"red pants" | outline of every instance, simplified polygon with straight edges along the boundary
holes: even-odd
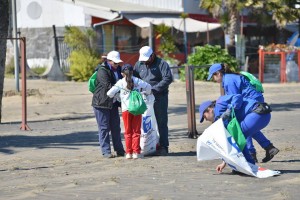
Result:
[[[140,144],[141,127],[142,115],[138,115],[136,116],[132,114],[127,111],[126,111],[122,113],[122,116],[124,124],[125,131],[124,135],[126,147],[126,153],[129,154],[135,153],[140,154],[141,151]]]

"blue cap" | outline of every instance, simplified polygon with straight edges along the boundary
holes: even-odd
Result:
[[[213,64],[209,69],[209,75],[207,79],[208,80],[210,80],[212,78],[213,74],[222,69],[222,64],[220,63],[215,63],[217,64]]]
[[[200,119],[200,123],[202,123],[204,119],[204,112],[212,103],[212,101],[206,101],[202,103],[199,107]]]
[[[133,71],[133,69],[132,65],[128,64],[124,64],[122,67],[121,72],[122,70],[122,72],[126,70]]]

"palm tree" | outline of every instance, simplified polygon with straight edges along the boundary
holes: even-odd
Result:
[[[281,29],[288,23],[299,19],[300,14],[300,10],[295,8],[295,4],[297,4],[299,0],[268,0],[270,1],[262,0],[201,0],[199,5],[199,7],[205,9],[215,17],[219,19],[223,26],[229,28],[225,28],[225,33],[230,34],[230,44],[233,45],[234,43],[234,35],[239,33],[240,28],[239,27],[239,13],[245,8],[246,8],[253,12],[271,16],[278,28]]]
[[[2,114],[1,114],[3,90],[4,86],[4,74],[5,70],[6,50],[6,39],[8,35],[9,14],[9,1],[7,0],[0,0],[0,11],[1,15],[0,20],[0,124],[1,122]]]
[[[230,38],[230,45],[234,45],[235,34],[238,34],[240,31],[240,27],[239,29],[240,23],[239,24],[240,18],[240,11],[244,8],[244,4],[243,1],[235,0],[201,0],[199,6],[201,8],[205,9],[210,13],[212,14],[214,18],[218,18],[223,26],[226,34],[229,34]]]
[[[270,1],[258,0],[248,0],[245,5],[247,8],[251,8],[253,12],[257,13],[264,18],[271,17],[274,22],[279,30],[279,34],[283,34],[282,30],[288,23],[293,22],[297,20],[299,20],[300,14],[300,10],[294,7],[298,2],[299,4],[299,0],[274,0]],[[285,37],[279,37],[279,43],[285,43],[284,38]]]

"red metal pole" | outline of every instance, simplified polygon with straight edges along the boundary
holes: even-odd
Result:
[[[25,37],[21,37],[20,40],[21,58],[21,68],[22,86],[22,117],[21,130],[32,130],[28,127],[27,122],[27,101],[26,76],[26,39]]]
[[[281,59],[280,72],[280,81],[281,83],[285,83],[286,81],[286,56],[285,52],[281,52],[280,55],[281,55]]]
[[[262,49],[259,49],[259,79],[263,84],[264,79],[263,81],[264,77],[263,76],[264,70],[264,66],[263,68],[264,62],[264,54]]]
[[[298,59],[298,79],[299,77],[298,81],[300,82],[300,50],[297,51],[298,57],[297,55]],[[300,19],[299,22],[300,24]]]

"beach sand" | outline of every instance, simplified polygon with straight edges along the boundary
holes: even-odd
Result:
[[[106,159],[101,156],[98,143],[97,126],[91,106],[92,94],[88,92],[87,83],[65,82],[55,82],[43,80],[28,80],[27,85],[30,95],[27,99],[27,125],[33,130],[29,131],[21,131],[22,107],[21,95],[10,95],[3,97],[2,108],[2,124],[0,124],[0,199],[10,200],[25,199],[118,199],[150,200],[155,199],[277,199],[291,199],[298,200],[300,196],[300,144],[300,120],[300,83],[278,84],[264,84],[266,102],[270,103],[273,109],[271,123],[262,131],[280,151],[273,160],[267,163],[258,163],[259,166],[283,172],[280,176],[261,179],[248,176],[232,175],[229,167],[225,167],[223,174],[217,174],[214,167],[222,161],[218,160],[197,162],[196,157],[196,139],[187,138],[188,126],[186,104],[186,86],[184,82],[177,81],[171,84],[169,99],[169,136],[170,140],[169,155],[164,157],[151,156],[136,160],[127,160],[122,157]],[[198,106],[202,101],[217,99],[219,92],[219,87],[217,83],[203,82],[195,82],[196,121],[198,134],[201,134],[210,124],[206,122],[200,125],[199,120]],[[15,83],[13,79],[5,79],[4,86],[5,94],[12,94],[15,89]],[[266,152],[254,141],[260,162]],[[123,125],[121,121],[123,143]]]

